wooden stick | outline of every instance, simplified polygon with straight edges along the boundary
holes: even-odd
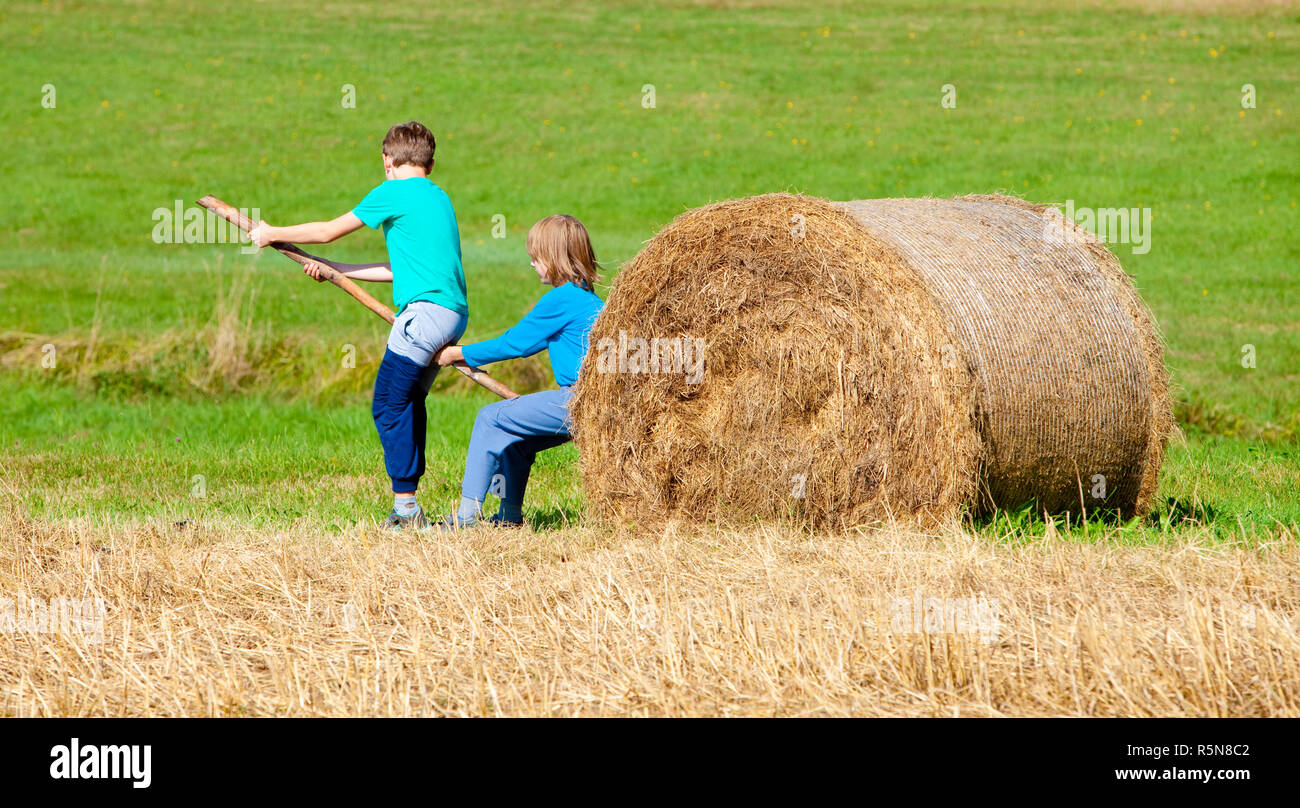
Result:
[[[268,245],[303,266],[313,261],[322,266],[321,276],[351,296],[390,324],[396,320],[391,310],[360,287],[344,273],[342,268],[351,266],[314,256],[287,242],[273,242]],[[211,195],[198,199],[197,204],[215,213],[238,227],[246,233],[250,232],[256,224],[236,208]],[[461,361],[452,366],[478,384],[505,399],[517,398],[519,394],[484,371]]]

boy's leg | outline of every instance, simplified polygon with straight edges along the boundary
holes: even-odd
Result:
[[[425,444],[427,417],[423,403],[438,369],[431,356],[445,345],[460,338],[467,324],[466,316],[437,305],[418,302],[409,305],[395,321],[376,382],[372,413],[384,449],[386,469],[392,481],[394,493],[414,493],[425,470]]]
[[[385,465],[394,493],[414,492],[424,471],[424,391],[419,382],[425,368],[387,349],[376,378],[372,408],[372,414],[383,448]]]
[[[566,388],[527,395],[508,401],[497,402],[481,409],[476,419],[467,454],[465,475],[462,486],[462,507],[469,502],[482,502],[491,485],[493,476],[500,472],[506,480],[502,499],[521,505],[529,470],[536,451],[566,442],[570,439],[566,423],[567,407],[572,392]],[[507,451],[522,441],[529,441],[529,445],[515,450],[513,456],[507,458]]]

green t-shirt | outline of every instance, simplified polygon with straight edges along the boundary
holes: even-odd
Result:
[[[372,229],[383,228],[393,274],[393,302],[399,312],[411,302],[419,300],[430,301],[462,314],[469,314],[458,226],[448,195],[427,177],[412,177],[398,180],[387,180],[373,189],[351,212]]]

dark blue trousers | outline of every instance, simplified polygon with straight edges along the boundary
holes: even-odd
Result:
[[[439,366],[426,367],[387,349],[376,376],[372,406],[372,414],[384,452],[385,467],[395,493],[415,491],[425,470],[425,446],[427,417],[424,400]]]

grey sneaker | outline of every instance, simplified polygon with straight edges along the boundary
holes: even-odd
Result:
[[[427,529],[445,532],[453,532],[476,527],[482,524],[477,518],[466,520],[459,518],[457,514],[453,513],[441,517],[435,522],[429,524]]]
[[[387,518],[382,525],[383,528],[394,531],[399,531],[409,527],[419,530],[427,528],[429,524],[421,509],[417,507],[414,513],[408,516],[401,516],[395,510],[391,511]]]

